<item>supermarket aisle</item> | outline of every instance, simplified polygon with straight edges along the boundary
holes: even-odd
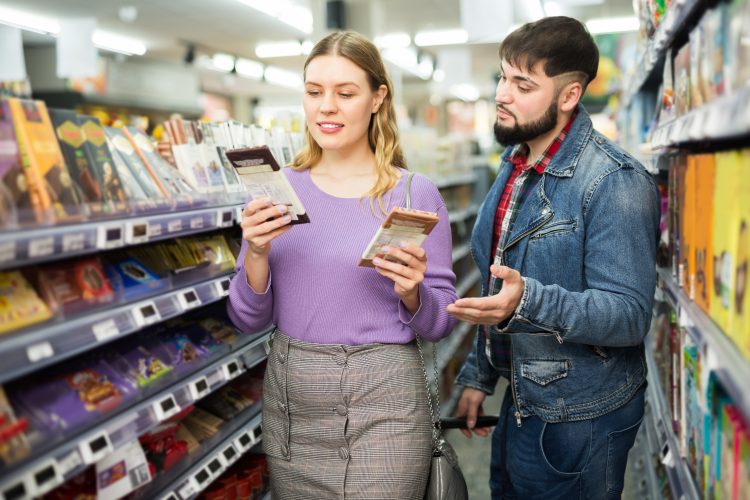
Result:
[[[484,438],[474,436],[470,439],[466,439],[458,430],[451,430],[446,433],[448,439],[458,455],[460,464],[468,486],[470,500],[490,500],[489,477],[489,463],[491,443],[490,437]],[[630,462],[626,471],[625,484],[622,500],[633,500],[637,498],[635,485],[638,480],[639,473],[633,466],[634,454],[631,450]],[[504,379],[501,379],[494,395],[485,400],[485,412],[489,414],[497,414],[501,405],[506,383]]]

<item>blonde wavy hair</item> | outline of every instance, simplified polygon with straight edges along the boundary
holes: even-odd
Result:
[[[317,57],[325,55],[334,55],[347,58],[363,70],[366,74],[371,90],[376,91],[384,84],[387,89],[386,96],[377,111],[371,117],[368,134],[369,144],[375,155],[377,180],[372,189],[365,195],[370,197],[371,205],[374,211],[376,199],[381,211],[385,213],[383,198],[384,194],[394,187],[398,181],[398,176],[391,167],[406,169],[406,163],[399,142],[395,111],[393,103],[393,85],[388,75],[378,49],[365,36],[353,31],[342,31],[329,34],[316,44],[307,58],[304,67],[305,72],[310,62]],[[307,169],[319,162],[322,156],[322,149],[316,142],[306,126],[305,131],[305,144],[293,161],[291,167],[297,170]]]

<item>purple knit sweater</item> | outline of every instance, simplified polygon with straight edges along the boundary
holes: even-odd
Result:
[[[438,189],[425,176],[415,175],[411,187],[412,208],[436,212],[441,219],[423,244],[429,259],[424,281],[420,286],[420,307],[414,316],[409,313],[394,291],[394,283],[371,268],[358,267],[358,261],[383,219],[373,214],[368,199],[334,197],[320,190],[311,179],[309,169],[300,172],[289,169],[283,169],[310,216],[311,223],[296,226],[271,242],[269,286],[263,294],[255,293],[247,283],[244,266],[245,241],[238,259],[237,274],[231,282],[227,311],[236,326],[245,332],[257,332],[273,323],[289,337],[313,343],[356,345],[372,343],[409,343],[416,333],[429,340],[436,341],[448,335],[457,321],[445,311],[446,306],[456,300],[455,281],[451,260],[452,244],[447,210]],[[403,205],[405,174],[384,200],[387,209]]]

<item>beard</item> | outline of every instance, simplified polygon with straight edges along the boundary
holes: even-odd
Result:
[[[541,118],[526,124],[519,124],[516,116],[512,114],[506,109],[503,110],[515,119],[515,125],[511,127],[502,126],[496,121],[494,125],[494,134],[496,139],[501,145],[506,146],[514,145],[527,142],[554,129],[557,123],[558,113],[557,104],[557,100],[555,97]]]

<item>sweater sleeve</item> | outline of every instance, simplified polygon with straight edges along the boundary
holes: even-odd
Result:
[[[413,179],[412,192],[413,208],[438,212],[439,221],[423,244],[427,258],[427,269],[424,279],[419,288],[420,305],[414,316],[407,310],[403,303],[399,301],[399,316],[401,321],[408,326],[417,334],[429,341],[436,342],[450,334],[458,321],[446,311],[446,307],[456,300],[455,282],[456,278],[452,268],[452,238],[447,208],[436,186],[424,177],[418,175]]]
[[[255,333],[270,325],[273,319],[273,295],[271,287],[272,277],[269,269],[269,277],[266,289],[261,293],[255,292],[248,283],[244,265],[244,260],[247,249],[247,243],[243,241],[241,250],[237,260],[236,273],[231,281],[227,303],[227,312],[234,325],[245,333]]]

